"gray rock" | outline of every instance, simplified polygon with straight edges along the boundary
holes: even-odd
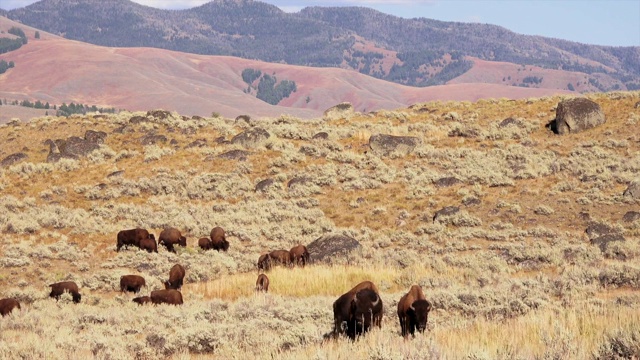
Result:
[[[151,110],[146,113],[147,117],[151,116],[157,118],[155,119],[159,119],[163,120],[168,118],[172,116],[170,112],[169,111],[161,110]]]
[[[444,177],[435,181],[434,184],[437,187],[447,187],[455,185],[460,183],[461,181],[455,177]]]
[[[324,111],[323,116],[324,120],[331,120],[348,119],[354,116],[355,112],[352,104],[347,102],[343,102],[332,107]]]
[[[133,124],[137,124],[150,121],[151,120],[146,117],[142,116],[134,116],[129,119],[129,123]]]
[[[345,259],[352,253],[361,249],[361,244],[353,238],[342,234],[333,234],[329,235],[321,236],[306,246],[310,254],[312,262],[316,262],[328,264],[344,262]]]
[[[635,221],[640,219],[640,212],[633,211],[629,211],[623,216],[622,220],[625,222],[635,222]]]
[[[274,179],[268,178],[258,182],[255,186],[254,191],[257,192],[262,192],[266,191],[269,187],[275,183]]]
[[[612,234],[616,233],[615,229],[611,227],[608,225],[600,223],[592,223],[586,228],[585,232],[591,240],[600,237],[604,235]]]
[[[596,245],[599,247],[602,252],[606,252],[608,247],[609,247],[612,242],[623,242],[627,240],[620,234],[606,234],[608,235],[603,235],[596,238],[590,240],[591,244]]]
[[[329,134],[325,132],[319,132],[314,135],[313,135],[312,139],[315,140],[326,140],[329,138]]]
[[[194,141],[185,146],[185,148],[202,147],[208,146],[207,145],[207,140],[205,139],[198,139]]]
[[[265,130],[261,128],[257,127],[252,128],[248,129],[233,137],[230,144],[238,144],[246,148],[255,148],[263,144],[267,140],[272,136]]]
[[[369,146],[374,154],[381,156],[388,156],[392,154],[403,156],[407,155],[413,151],[420,142],[419,138],[408,136],[398,136],[382,134],[371,135],[369,142]]]
[[[434,222],[438,221],[440,218],[452,216],[456,214],[460,211],[460,208],[455,206],[447,206],[438,211],[434,214],[433,219]]]
[[[555,130],[559,135],[563,135],[571,133],[576,133],[596,127],[606,122],[604,114],[600,106],[593,101],[585,98],[575,98],[561,101],[557,106],[555,124]]]
[[[640,181],[636,181],[632,183],[631,183],[623,193],[623,196],[628,197],[630,197],[637,200],[640,199]]]
[[[0,162],[0,166],[5,167],[7,167],[19,162],[28,158],[28,155],[24,153],[20,152],[19,153],[15,153],[10,155],[6,157],[1,161]]]
[[[152,134],[148,134],[140,138],[140,143],[145,146],[150,145],[152,145],[160,143],[165,143],[168,141],[167,137],[163,135]]]
[[[246,161],[248,156],[248,155],[252,154],[250,152],[243,150],[239,150],[235,149],[237,150],[231,150],[216,156],[218,158],[231,160]]]

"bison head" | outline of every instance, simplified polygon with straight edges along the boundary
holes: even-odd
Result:
[[[378,315],[382,313],[382,302],[378,294],[374,291],[370,289],[363,289],[355,295],[351,303],[350,313],[348,327],[348,334],[351,338],[355,338],[356,335],[360,335],[368,331]]]
[[[409,321],[413,323],[419,332],[424,332],[426,328],[428,319],[428,314],[431,310],[432,306],[430,302],[426,300],[415,300],[407,310],[407,314],[409,317]]]
[[[184,247],[186,247],[187,246],[186,241],[186,237],[182,236],[180,236],[178,244]]]
[[[74,303],[80,303],[81,299],[81,294],[77,293],[72,293],[72,298]]]

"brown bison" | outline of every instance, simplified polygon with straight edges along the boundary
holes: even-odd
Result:
[[[222,250],[223,251],[227,251],[229,247],[229,243],[226,239],[225,231],[220,227],[214,227],[210,233],[211,244],[211,248],[218,251]]]
[[[186,237],[182,236],[180,231],[175,228],[170,227],[165,229],[160,233],[158,241],[158,245],[164,245],[168,251],[175,253],[174,245],[186,246]]]
[[[256,291],[261,291],[268,292],[269,284],[269,278],[264,274],[260,274],[257,279],[256,284],[256,288],[255,286]]]
[[[144,277],[137,275],[123,275],[120,279],[120,288],[122,293],[128,291],[136,293],[140,291],[141,287],[146,286],[146,283]]]
[[[182,287],[184,278],[186,273],[184,267],[179,264],[175,264],[170,270],[169,276],[169,280],[165,281],[165,289],[174,289],[178,290]]]
[[[117,237],[117,251],[119,251],[122,246],[131,246],[140,247],[140,241],[143,239],[148,239],[150,236],[149,232],[145,229],[137,228],[135,229],[123,230],[118,232]]]
[[[415,336],[416,327],[419,332],[423,333],[426,329],[428,318],[428,314],[432,307],[431,303],[427,301],[421,288],[419,285],[413,285],[410,289],[408,293],[401,297],[398,304],[397,311],[400,323],[402,336],[406,337],[409,333],[414,336]]]
[[[58,301],[61,295],[65,292],[71,293],[74,304],[75,303],[79,303],[81,300],[81,295],[79,292],[78,287],[76,283],[72,281],[67,281],[63,282],[60,282],[49,285],[52,289],[49,295],[51,297],[53,297]]]
[[[370,281],[363,281],[346,293],[341,296],[333,303],[334,321],[334,337],[346,332],[351,339],[355,339],[356,335],[360,335],[368,331],[372,324],[380,327],[381,323],[383,306],[376,286]]]
[[[156,253],[158,252],[157,247],[157,245],[154,234],[149,234],[149,237],[145,239],[141,239],[139,244],[139,248],[147,251],[150,253],[154,252]]]
[[[183,300],[181,292],[177,290],[173,289],[167,289],[163,290],[156,290],[151,292],[150,297],[152,304],[159,304],[163,303],[175,305],[179,305],[183,304]]]
[[[293,266],[298,265],[303,267],[310,262],[309,261],[310,256],[306,246],[300,244],[290,249],[290,261]]]
[[[198,246],[205,251],[213,248],[211,239],[206,237],[205,237],[198,239]]]
[[[266,271],[270,270],[271,266],[271,261],[269,252],[265,254],[261,254],[258,260],[257,265],[258,269],[261,270]]]
[[[0,313],[3,317],[10,313],[16,308],[21,309],[20,305],[18,301],[12,298],[5,298],[0,300]]]
[[[140,305],[143,305],[147,303],[151,302],[151,298],[148,296],[141,296],[133,299],[131,300],[134,302]]]

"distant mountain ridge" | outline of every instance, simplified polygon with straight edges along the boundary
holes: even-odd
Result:
[[[187,10],[162,10],[140,5],[128,0],[43,0],[26,7],[5,12],[8,18],[67,38],[109,47],[153,47],[197,54],[234,56],[263,61],[317,67],[337,67],[354,70],[382,79],[410,86],[427,86],[473,80],[467,73],[483,61],[511,63],[530,71],[535,67],[554,71],[511,79],[511,73],[499,74],[486,82],[516,86],[575,90],[580,92],[640,89],[640,47],[613,47],[582,44],[564,40],[517,34],[496,25],[445,22],[423,18],[404,19],[362,7],[308,7],[297,13],[286,13],[275,6],[253,0],[218,0]]]

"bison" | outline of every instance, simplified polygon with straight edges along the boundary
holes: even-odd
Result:
[[[419,332],[423,333],[425,330],[427,325],[428,315],[432,307],[431,303],[427,301],[421,288],[419,285],[413,285],[410,289],[408,293],[401,297],[398,304],[397,311],[401,328],[402,336],[406,337],[409,333],[413,336],[415,336],[416,327]]]
[[[180,291],[173,289],[166,289],[162,290],[156,290],[151,292],[150,297],[152,304],[159,304],[163,303],[175,305],[179,305],[183,304],[182,295]]]
[[[264,274],[260,274],[257,279],[256,284],[256,288],[255,286],[256,291],[261,291],[268,292],[269,282],[269,278]]]
[[[135,229],[123,230],[118,232],[117,237],[117,251],[119,251],[122,246],[127,246],[131,245],[136,247],[140,247],[140,241],[143,239],[148,239],[150,236],[149,232],[146,229],[136,228]]]
[[[15,308],[20,309],[21,309],[19,302],[15,299],[11,298],[5,298],[0,300],[0,315],[5,316],[12,312]]]
[[[229,243],[226,239],[225,231],[220,227],[214,227],[210,233],[211,244],[211,248],[220,251],[220,250],[227,251],[229,247]]]
[[[72,281],[66,281],[64,282],[60,282],[49,285],[51,289],[49,296],[55,298],[57,302],[61,296],[65,291],[71,294],[74,303],[79,303],[81,300],[81,295],[79,292],[78,287],[76,283]]]
[[[144,277],[137,275],[123,275],[120,279],[120,288],[122,293],[128,291],[136,293],[140,291],[141,287],[146,286],[146,283]]]
[[[178,290],[182,287],[185,274],[185,270],[183,266],[179,264],[175,264],[170,270],[169,276],[169,280],[165,281],[165,289],[173,289]]]
[[[160,233],[158,241],[158,245],[164,245],[168,251],[175,253],[174,245],[186,246],[186,237],[182,236],[180,230],[170,227],[165,229]]]
[[[298,265],[303,267],[310,262],[309,261],[310,256],[306,246],[300,244],[290,249],[290,261],[293,266]]]
[[[132,301],[140,305],[143,305],[147,303],[151,302],[151,298],[148,296],[141,296],[139,297],[133,298]]]
[[[211,239],[206,237],[205,237],[198,239],[198,246],[205,251],[213,248]]]
[[[158,252],[157,247],[157,245],[154,234],[149,234],[149,237],[145,239],[141,239],[139,244],[139,248],[147,251],[150,253],[154,252],[156,253]]]
[[[363,281],[347,292],[339,297],[333,304],[334,320],[334,337],[346,332],[351,339],[355,339],[356,335],[367,332],[372,322],[376,325],[381,326],[382,312],[382,302],[379,296],[377,287],[370,281]],[[371,313],[363,318],[360,316],[364,314],[371,309]],[[365,290],[370,290],[368,292],[359,293]],[[346,328],[342,325],[346,322]]]
[[[266,271],[270,270],[271,266],[271,261],[269,252],[265,254],[261,254],[258,260],[257,265],[258,269],[261,270]]]

